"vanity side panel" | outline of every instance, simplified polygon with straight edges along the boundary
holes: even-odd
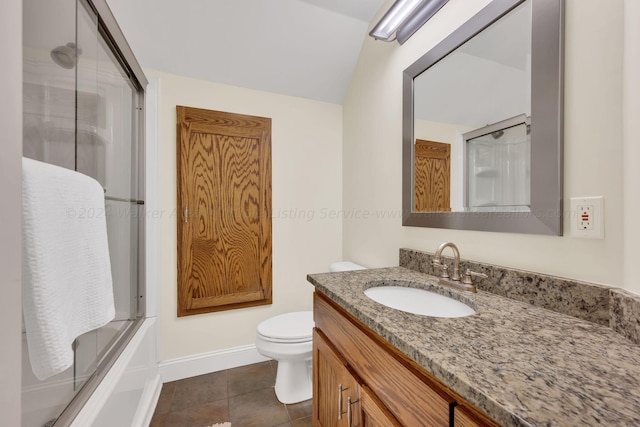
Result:
[[[317,292],[314,292],[314,317],[316,328],[322,331],[344,357],[349,365],[380,400],[403,425],[418,426],[450,426],[450,406],[455,404],[455,399],[446,393],[430,378],[417,368],[413,362],[372,332],[358,321]]]

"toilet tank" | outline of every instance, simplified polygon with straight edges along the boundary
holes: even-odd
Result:
[[[329,272],[339,272],[357,270],[363,270],[367,268],[361,265],[348,261],[341,261],[337,262],[334,262],[329,265]]]

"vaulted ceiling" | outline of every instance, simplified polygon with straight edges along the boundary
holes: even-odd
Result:
[[[369,24],[386,0],[111,0],[107,0],[138,60],[143,67],[185,76],[247,88],[341,104],[350,81]]]

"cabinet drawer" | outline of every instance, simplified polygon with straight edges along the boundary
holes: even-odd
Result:
[[[455,399],[446,393],[412,361],[334,303],[317,291],[314,295],[314,318],[316,327],[323,332],[336,348],[345,358],[350,366],[377,397],[404,426],[449,426]]]

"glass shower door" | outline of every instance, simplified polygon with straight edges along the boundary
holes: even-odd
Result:
[[[75,61],[78,41],[76,32],[77,0],[55,0],[44,2],[25,0],[23,4],[23,152],[24,156],[70,169],[76,169],[75,125],[76,119],[76,72]],[[85,363],[76,363],[65,371],[43,381],[38,380],[33,374],[29,360],[29,351],[26,341],[26,333],[23,326],[22,403],[22,426],[37,427],[51,424],[74,397],[86,378],[95,368],[95,346],[75,343],[75,356],[82,359]]]
[[[51,0],[47,2],[25,0],[23,8],[24,48],[24,139],[23,152],[24,156],[81,172],[96,179],[105,190],[105,209],[98,212],[76,212],[77,215],[106,217],[116,316],[113,321],[103,327],[80,336],[74,343],[74,363],[68,370],[40,382],[31,371],[25,333],[23,327],[23,427],[40,427],[46,425],[65,425],[74,415],[60,416],[73,400],[76,405],[80,391],[97,386],[98,367],[103,375],[117,349],[125,344],[124,335],[141,316],[139,283],[140,237],[143,204],[139,177],[142,172],[139,166],[140,159],[139,106],[142,99],[141,90],[135,86],[101,27],[92,5],[87,0]]]

